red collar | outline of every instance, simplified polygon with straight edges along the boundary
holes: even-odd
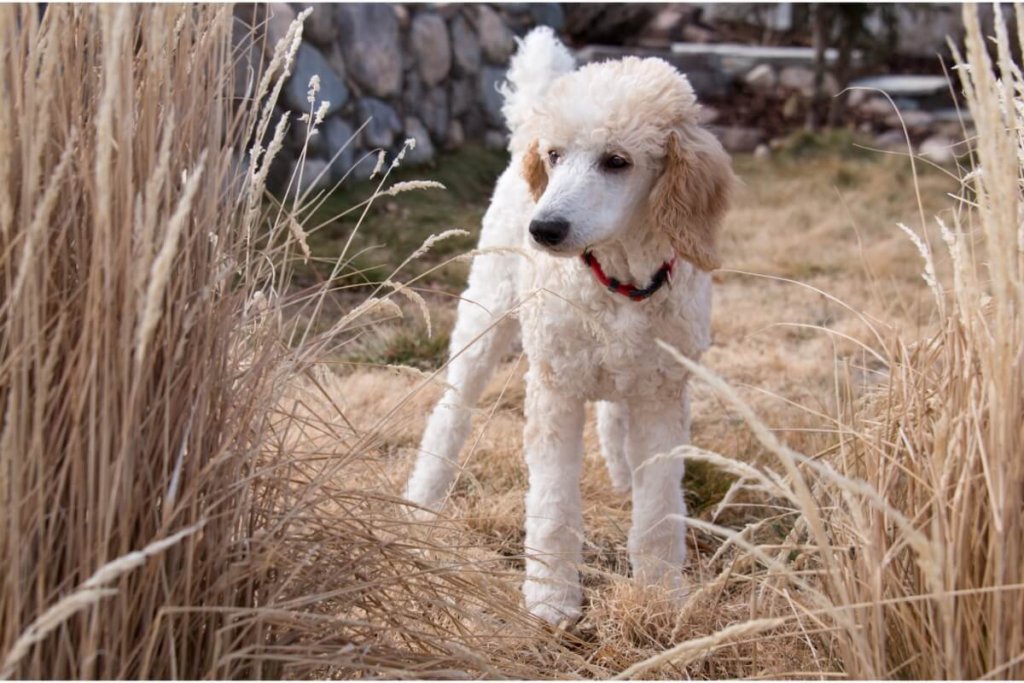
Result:
[[[590,267],[598,281],[611,291],[638,302],[650,297],[668,281],[672,273],[676,259],[675,255],[670,260],[663,263],[653,276],[649,285],[641,289],[630,283],[621,283],[614,278],[609,278],[604,272],[602,267],[594,255],[586,250],[581,257],[585,264]]]

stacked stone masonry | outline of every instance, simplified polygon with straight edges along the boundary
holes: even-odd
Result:
[[[540,24],[570,31],[575,15],[559,3],[451,4],[298,4],[236,5],[236,97],[246,97],[246,87],[299,14],[310,8],[290,78],[279,100],[278,117],[290,110],[292,123],[284,152],[271,170],[270,185],[277,191],[292,178],[298,178],[300,191],[335,183],[350,173],[365,177],[376,163],[376,150],[384,149],[392,156],[411,138],[416,146],[406,152],[405,165],[431,164],[440,150],[456,149],[469,140],[502,149],[507,140],[497,87],[504,79],[516,39]],[[732,153],[770,154],[785,133],[801,126],[814,90],[810,48],[787,48],[719,43],[665,41],[658,45],[619,47],[584,42],[575,54],[581,63],[638,55],[662,57],[686,74],[705,105],[702,118]],[[905,124],[915,150],[938,163],[950,163],[971,123],[961,121],[943,77],[904,75],[888,77],[876,65],[874,77],[852,82],[844,125],[874,136],[877,147],[906,150]],[[318,108],[323,100],[329,102],[318,134],[308,140],[300,116]],[[826,72],[823,83],[824,97],[831,98],[841,90],[833,74]],[[319,93],[313,106],[308,101],[310,79],[319,75]],[[303,146],[307,153],[302,174],[295,173]]]
[[[259,45],[265,35],[268,47],[262,51],[264,63],[276,42],[284,37],[291,22],[307,7],[313,8],[303,25],[303,37],[289,80],[278,103],[281,115],[289,109],[293,121],[325,100],[330,102],[324,122],[308,146],[304,182],[309,184],[318,172],[329,166],[319,184],[338,181],[351,169],[375,164],[374,149],[397,152],[408,138],[416,139],[415,148],[407,153],[406,164],[430,164],[438,150],[456,148],[468,140],[504,147],[506,139],[500,108],[502,101],[496,87],[503,80],[517,38],[541,23],[560,30],[565,17],[559,4],[449,5],[401,4],[296,4],[274,3],[263,6],[242,5],[236,8],[236,50],[259,62]],[[293,167],[306,138],[305,125],[293,123],[284,155]],[[236,95],[244,96],[248,73],[256,72],[241,58],[236,76]],[[309,82],[315,73],[321,86],[314,106],[308,102]]]

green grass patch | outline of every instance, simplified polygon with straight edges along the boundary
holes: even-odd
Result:
[[[826,156],[843,159],[867,159],[876,153],[864,148],[871,145],[871,139],[846,129],[836,129],[819,132],[801,130],[794,132],[783,141],[777,156],[783,159],[801,159],[811,157]]]
[[[373,365],[400,365],[413,367],[427,371],[432,371],[442,366],[447,359],[450,335],[447,330],[434,332],[433,336],[428,336],[424,327],[418,325],[406,327],[394,325],[378,332],[346,356],[345,360],[355,363]]]
[[[724,497],[735,479],[735,477],[708,463],[697,461],[691,461],[687,463],[683,483],[687,507],[691,515],[707,510],[721,501]]]
[[[420,189],[377,198],[370,207],[357,232],[353,234],[363,210],[359,205],[373,195],[379,181],[350,181],[326,199],[307,224],[312,226],[325,225],[310,234],[308,241],[314,259],[297,273],[300,284],[326,278],[351,236],[351,243],[346,254],[347,266],[342,272],[342,279],[350,283],[374,283],[386,278],[430,236],[452,229],[466,230],[470,234],[446,239],[434,245],[428,253],[406,266],[396,279],[403,281],[427,272],[449,259],[473,248],[479,236],[480,224],[497,179],[508,163],[508,153],[468,144],[458,151],[441,155],[433,169],[400,167],[391,173],[382,189],[404,181],[430,180],[442,183],[447,189]],[[417,288],[442,290],[455,293],[464,285],[469,265],[458,261],[433,271],[416,283]]]

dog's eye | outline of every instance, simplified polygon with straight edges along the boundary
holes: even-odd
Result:
[[[618,155],[610,155],[603,160],[602,165],[604,169],[614,171],[625,169],[630,165],[629,161]]]
[[[554,166],[558,163],[561,157],[560,153],[556,150],[552,150],[548,152],[548,158],[550,165]]]

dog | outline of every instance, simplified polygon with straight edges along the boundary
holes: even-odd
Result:
[[[686,553],[682,460],[662,456],[689,440],[688,372],[655,342],[661,339],[694,360],[710,345],[711,271],[718,266],[716,239],[735,180],[729,157],[715,137],[698,124],[699,104],[686,77],[661,59],[633,57],[576,67],[573,57],[548,28],[537,28],[520,41],[502,89],[512,161],[496,184],[451,339],[446,392],[431,414],[404,495],[422,511],[439,510],[458,472],[458,454],[470,431],[471,414],[493,370],[519,330],[527,360],[524,447],[529,474],[525,528],[526,577],[523,588],[526,606],[533,614],[555,625],[580,618],[582,595],[578,574],[583,536],[580,487],[586,402],[596,401],[601,448],[614,488],[632,492],[632,524],[627,543],[633,575],[639,582],[680,590]]]

